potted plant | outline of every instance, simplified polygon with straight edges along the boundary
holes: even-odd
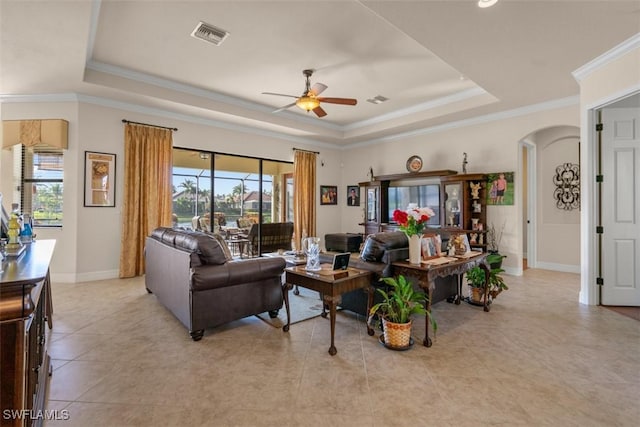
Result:
[[[401,350],[408,349],[411,344],[411,329],[412,321],[411,316],[415,314],[425,314],[430,320],[435,335],[437,324],[430,311],[426,310],[426,303],[428,298],[424,292],[415,291],[411,283],[401,274],[397,279],[391,277],[379,279],[388,286],[384,288],[378,288],[377,292],[381,294],[383,300],[371,307],[369,321],[376,315],[382,320],[384,345],[389,348]]]
[[[506,256],[499,253],[500,245],[506,223],[506,220],[498,231],[493,224],[490,224],[487,230],[486,236],[487,240],[487,247],[489,254],[494,255],[490,260],[488,256],[488,262],[491,268],[492,269],[501,268],[502,261]]]
[[[476,266],[468,270],[466,274],[467,282],[469,289],[469,302],[473,304],[483,304],[483,297],[486,285],[487,287],[485,270],[478,266]],[[487,292],[491,300],[497,297],[497,295],[503,291],[508,289],[503,277],[499,274],[505,271],[500,268],[491,268],[489,271],[488,284],[488,288]],[[490,257],[495,256],[501,257],[500,255],[490,254],[487,258],[488,263]]]

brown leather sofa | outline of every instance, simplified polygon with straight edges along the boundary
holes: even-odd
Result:
[[[367,237],[359,256],[351,255],[349,267],[373,271],[372,285],[377,288],[384,286],[380,278],[394,276],[392,262],[409,259],[408,240],[405,234],[400,231],[373,233]],[[360,289],[342,295],[341,308],[366,316],[367,296],[364,290]],[[433,304],[456,295],[457,291],[457,278],[453,276],[436,279],[436,289],[433,295]],[[333,255],[328,254],[321,254],[321,263],[330,263]],[[374,295],[374,303],[380,302],[381,297],[377,291]],[[415,289],[421,289],[416,284]]]
[[[201,340],[206,329],[248,316],[267,312],[274,318],[283,304],[281,279],[285,266],[285,259],[278,258],[233,259],[221,236],[188,230],[181,230],[169,228],[158,228],[146,239],[145,254],[146,271],[145,284],[148,290],[185,325],[194,341]]]

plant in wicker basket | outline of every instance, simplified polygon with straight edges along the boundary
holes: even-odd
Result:
[[[485,273],[483,269],[477,266],[467,271],[466,275],[467,283],[469,287],[469,296],[472,303],[481,304],[484,291],[486,285],[485,280]],[[499,274],[505,271],[503,268],[492,268],[489,272],[488,287],[488,293],[492,299],[496,298],[499,293],[508,289],[503,277]],[[495,254],[490,254],[487,258],[487,262],[491,263],[491,258]],[[501,255],[495,255],[499,257]]]
[[[434,334],[437,330],[437,324],[431,312],[426,310],[426,302],[428,298],[424,292],[415,291],[411,283],[401,274],[397,279],[391,277],[379,279],[386,284],[387,288],[378,288],[377,292],[382,295],[383,300],[371,307],[369,315],[369,322],[373,321],[375,315],[382,319],[384,342],[387,347],[401,349],[410,347],[411,316],[415,314],[423,314],[429,317]]]

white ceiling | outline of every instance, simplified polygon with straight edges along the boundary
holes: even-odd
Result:
[[[71,94],[82,99],[136,108],[142,111],[166,111],[167,126],[172,126],[171,118],[193,117],[227,126],[242,126],[321,143],[345,145],[379,139],[450,122],[579,95],[577,83],[570,73],[640,31],[640,0],[627,1],[533,0],[502,0],[490,9],[479,9],[474,0],[414,1],[291,0],[287,1],[111,1],[44,1],[0,0],[0,98],[4,103],[16,99],[63,99]],[[319,118],[296,107],[275,114],[271,112],[294,99],[261,94],[268,91],[299,96],[304,91],[303,69],[316,69],[311,81],[328,85],[322,96],[358,98],[358,106],[322,104],[328,116]],[[189,36],[200,20],[229,31],[230,35],[221,46],[211,45]],[[365,101],[380,94],[390,100],[377,106]]]

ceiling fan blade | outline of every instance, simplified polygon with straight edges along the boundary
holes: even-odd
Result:
[[[316,96],[318,95],[326,89],[327,89],[327,86],[321,83],[316,83],[311,87],[310,92],[311,92]]]
[[[321,102],[331,103],[333,104],[350,105],[354,105],[358,104],[356,99],[346,98],[331,98],[319,97],[317,99]]]
[[[262,94],[270,95],[281,96],[287,97],[298,98],[298,96],[291,95],[285,94],[276,93],[268,92],[262,92]]]
[[[327,115],[327,113],[319,106],[312,110],[318,117],[323,117]]]
[[[277,113],[284,110],[296,105],[296,102],[293,102],[293,103],[286,105],[277,109],[273,111],[271,112],[273,113]]]

